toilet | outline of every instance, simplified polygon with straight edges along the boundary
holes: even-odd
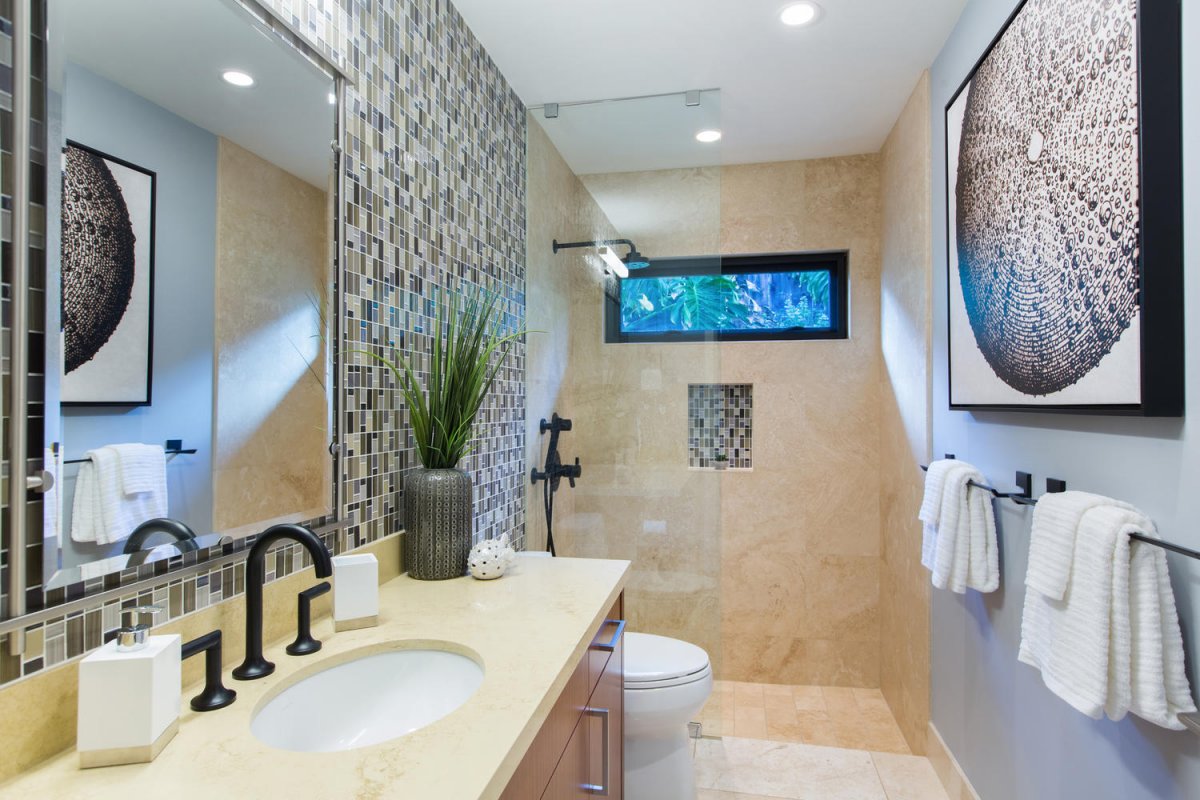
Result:
[[[701,647],[679,640],[647,633],[627,632],[624,638],[624,745],[625,800],[694,800],[696,794],[687,723],[693,721],[711,693],[713,681],[708,655]]]

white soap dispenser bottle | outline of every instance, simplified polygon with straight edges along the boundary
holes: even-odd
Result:
[[[177,635],[149,636],[150,625],[142,620],[163,610],[157,606],[139,606],[122,610],[122,624],[115,639],[81,661],[79,672],[78,734],[77,743],[82,768],[149,762],[153,760],[177,732],[181,701],[181,637]]]

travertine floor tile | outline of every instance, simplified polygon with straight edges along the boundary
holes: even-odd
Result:
[[[762,708],[764,703],[763,685],[755,683],[745,683],[739,682],[734,684],[733,694],[735,704],[739,707],[755,707]]]
[[[792,743],[781,743],[732,737],[718,740],[703,739],[698,742],[696,761],[697,784],[700,788],[796,800],[888,800],[869,753]]]
[[[823,693],[820,686],[792,686],[794,703],[798,711],[826,711]]]
[[[889,800],[949,800],[932,766],[927,758],[916,756],[885,753],[872,753],[872,758]]]
[[[710,789],[698,789],[697,800],[780,800],[782,799],[761,795],[755,795],[742,793],[728,792]]]
[[[734,716],[733,735],[737,737],[767,739],[766,718],[763,707],[746,706],[740,704],[735,707]]]

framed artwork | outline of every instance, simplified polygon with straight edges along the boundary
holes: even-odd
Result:
[[[156,173],[69,140],[66,148],[62,207],[62,314],[64,358],[61,397],[64,405],[150,405],[152,392],[154,246]]]
[[[1181,92],[1179,3],[1151,0],[1023,0],[946,107],[946,127],[950,406],[956,408],[1182,416],[1183,412],[1183,309]]]

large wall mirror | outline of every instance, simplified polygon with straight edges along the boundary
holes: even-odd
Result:
[[[333,497],[333,338],[335,201],[334,150],[339,90],[336,74],[261,24],[261,8],[234,0],[55,0],[49,4],[47,141],[51,156],[47,179],[47,303],[45,345],[45,464],[55,481],[44,497],[43,587],[55,589],[258,532],[273,522],[306,520],[330,514]],[[183,528],[134,533],[144,522],[165,517],[184,523]]]

